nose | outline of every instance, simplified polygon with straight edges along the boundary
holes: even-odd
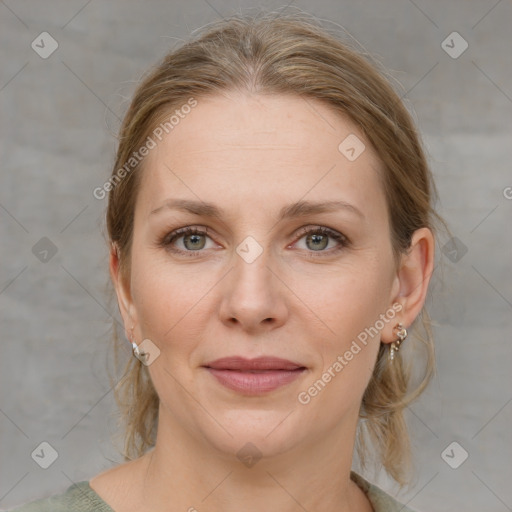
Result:
[[[243,259],[243,251],[234,255],[233,267],[223,281],[222,298],[220,309],[221,320],[230,327],[237,326],[245,331],[255,334],[259,331],[268,331],[279,327],[285,323],[288,315],[287,298],[291,292],[286,293],[287,288],[279,274],[272,264],[269,249],[265,249],[253,262],[250,258]]]

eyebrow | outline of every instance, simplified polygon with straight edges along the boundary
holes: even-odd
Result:
[[[352,213],[364,219],[364,215],[358,208],[351,204],[340,200],[335,201],[317,202],[305,201],[301,200],[284,207],[279,211],[278,221],[315,214],[334,212],[340,210],[344,210]],[[182,199],[167,199],[163,205],[151,211],[150,216],[166,209],[174,209],[200,216],[221,219],[225,213],[222,209],[212,203],[201,201]]]

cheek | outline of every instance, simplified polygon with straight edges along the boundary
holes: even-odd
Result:
[[[317,356],[317,365],[301,389],[298,400],[305,413],[304,422],[311,421],[310,429],[317,429],[314,418],[324,416],[326,424],[322,427],[336,427],[349,412],[358,413],[363,395],[372,374],[380,344],[380,335],[375,335],[375,324],[381,314],[385,312],[388,305],[384,297],[389,285],[380,277],[378,272],[371,272],[367,270],[363,275],[352,274],[331,281],[325,296],[315,295],[314,306],[324,324],[323,331],[329,334],[325,336],[315,336],[313,328],[309,328],[310,338]],[[327,418],[321,411],[331,411]]]
[[[300,286],[299,296],[307,298],[306,303],[312,312],[310,325],[306,327],[312,345],[317,355],[317,364],[309,382],[312,385],[320,379],[317,387],[311,390],[313,395],[325,384],[329,389],[320,393],[322,397],[319,402],[335,400],[341,396],[351,396],[357,401],[362,395],[371,376],[380,344],[380,331],[382,327],[382,320],[377,324],[381,314],[385,314],[389,308],[390,286],[389,271],[377,258],[360,264],[341,269],[329,276],[324,276],[321,280],[318,275],[313,282],[303,278],[301,286],[297,280],[296,287]]]
[[[216,283],[212,272],[201,267],[192,265],[187,269],[183,266],[173,265],[160,254],[156,257],[148,252],[139,254],[134,260],[132,279],[132,294],[140,328],[140,336],[150,339],[160,347],[169,348],[174,345],[172,340],[179,339],[181,344],[171,350],[190,349],[191,344],[200,337],[200,322],[196,321],[204,314],[201,312],[208,302],[208,293]]]
[[[353,262],[348,262],[328,272],[296,275],[290,286],[310,311],[309,316],[314,323],[329,338],[336,341],[343,340],[348,341],[366,327],[373,324],[378,317],[388,306],[391,282],[389,278],[389,271],[376,259],[366,258],[362,261],[355,262],[355,257]]]

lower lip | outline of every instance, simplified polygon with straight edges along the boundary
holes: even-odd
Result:
[[[206,368],[221,384],[230,389],[245,394],[254,395],[261,394],[272,391],[280,387],[290,383],[299,377],[305,370],[305,368],[294,370],[275,370],[264,372],[252,373],[233,370],[222,370],[210,368]]]

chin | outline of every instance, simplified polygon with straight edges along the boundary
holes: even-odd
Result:
[[[293,415],[290,411],[237,409],[228,411],[224,414],[217,414],[216,418],[227,430],[218,426],[213,430],[208,426],[204,425],[203,435],[210,444],[218,450],[229,457],[235,455],[239,458],[248,457],[273,457],[286,452],[301,442],[304,432],[297,423],[297,418],[292,419]]]

